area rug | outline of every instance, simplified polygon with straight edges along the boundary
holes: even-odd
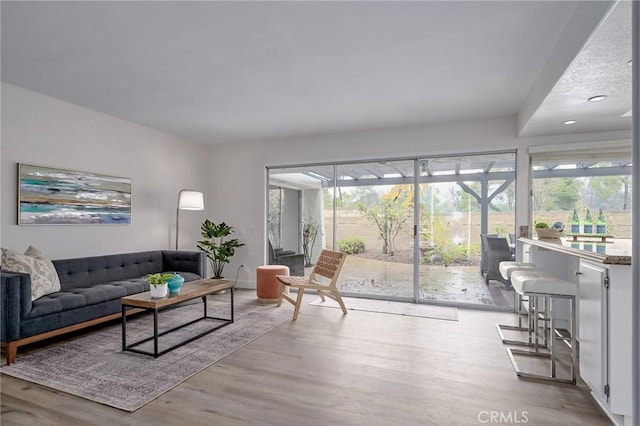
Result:
[[[68,342],[18,357],[15,364],[0,368],[1,373],[32,382],[90,400],[131,412],[143,406],[219,360],[271,330],[284,321],[291,318],[292,310],[287,308],[276,309],[273,305],[259,305],[255,299],[243,300],[236,300],[235,322],[157,358],[134,353],[121,351],[121,325],[114,325]],[[159,315],[160,331],[185,323],[202,315],[202,303],[192,303],[172,309],[161,311]],[[127,321],[127,344],[152,335],[152,314],[144,314]],[[178,332],[169,334],[160,338],[160,350],[191,334],[195,335],[205,327],[212,327],[212,321],[201,321]],[[229,308],[228,296],[221,296],[219,301],[210,298],[208,305],[208,316],[228,318]]]
[[[348,310],[364,311],[390,314],[411,316],[452,321],[458,321],[458,315],[457,308],[441,306],[389,301],[360,298],[351,298],[343,297],[343,300]],[[327,297],[325,302],[319,299],[309,304],[312,306],[316,306],[334,308],[340,308],[337,302]]]

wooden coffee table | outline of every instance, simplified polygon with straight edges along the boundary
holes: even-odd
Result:
[[[182,286],[179,294],[171,294],[164,298],[156,299],[151,297],[150,292],[141,293],[121,298],[122,312],[122,350],[153,356],[155,358],[234,322],[234,309],[233,290],[234,282],[228,280],[214,279],[203,279],[186,283]],[[203,316],[197,319],[162,332],[158,333],[158,312],[164,309],[186,301],[195,299],[200,297],[203,301]],[[139,308],[153,312],[153,319],[154,325],[153,336],[149,337],[128,345],[126,341],[126,308]],[[165,335],[200,321],[217,320],[215,326],[161,351],[158,350],[158,337]],[[211,317],[207,315],[207,296],[229,288],[231,311],[230,318]],[[153,339],[154,347],[153,352],[141,350],[136,347]]]

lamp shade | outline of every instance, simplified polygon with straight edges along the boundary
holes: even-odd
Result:
[[[181,190],[179,196],[178,209],[183,210],[204,210],[204,194],[201,192],[190,190]]]

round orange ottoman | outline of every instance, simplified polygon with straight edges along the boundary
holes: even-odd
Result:
[[[279,296],[281,283],[277,280],[276,275],[289,275],[289,267],[281,265],[265,265],[257,267],[257,278],[256,282],[258,301],[261,303],[276,303]],[[285,287],[285,292],[288,293],[288,287]]]

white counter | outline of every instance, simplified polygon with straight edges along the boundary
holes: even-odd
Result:
[[[607,243],[585,242],[573,242],[565,239],[547,240],[520,238],[518,242],[518,255],[524,261],[530,261],[561,279],[575,282],[578,286],[578,295],[576,303],[580,364],[580,376],[591,389],[593,397],[616,425],[623,426],[630,425],[632,412],[632,383],[631,379],[632,361],[631,331],[632,307],[631,240],[615,240]],[[558,314],[568,327],[568,304],[563,308],[559,302]]]
[[[632,253],[631,239],[613,239],[608,242],[586,241],[573,242],[568,238],[565,237],[557,239],[539,239],[521,238],[518,240],[524,243],[567,254],[600,263],[606,264],[631,265]]]

